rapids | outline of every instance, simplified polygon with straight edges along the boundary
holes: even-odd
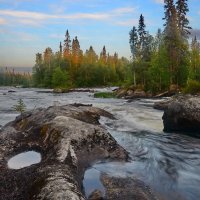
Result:
[[[26,105],[28,110],[40,107],[46,107],[54,105],[61,105],[74,103],[93,104],[93,106],[102,108],[114,114],[117,120],[109,120],[105,118],[101,118],[100,122],[113,136],[130,154],[131,161],[126,163],[108,162],[100,162],[93,165],[86,171],[83,184],[87,197],[94,189],[98,189],[105,193],[104,188],[99,179],[101,173],[107,173],[113,176],[130,177],[135,177],[145,182],[161,199],[168,200],[175,200],[179,199],[190,200],[196,200],[200,199],[200,139],[194,138],[188,136],[170,133],[170,134],[163,132],[162,116],[164,112],[152,109],[153,103],[158,100],[145,99],[141,100],[136,100],[129,102],[123,99],[98,99],[94,98],[92,93],[86,92],[75,92],[64,94],[53,94],[51,90],[41,89],[26,89],[20,88],[0,87],[0,126],[4,125],[15,118],[19,114],[11,108],[21,98]],[[110,91],[112,88],[105,88],[103,89],[98,89],[98,91]],[[11,90],[15,92],[7,92]]]

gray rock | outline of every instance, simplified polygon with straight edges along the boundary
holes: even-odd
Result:
[[[85,200],[82,190],[82,181],[86,168],[93,163],[99,160],[107,159],[123,161],[127,160],[128,154],[122,147],[118,145],[115,139],[99,124],[98,120],[102,115],[113,118],[111,114],[103,110],[89,106],[78,106],[67,105],[65,106],[53,106],[46,109],[37,109],[31,112],[24,113],[22,117],[17,117],[15,121],[9,123],[0,130],[0,166],[1,170],[0,177],[0,199],[5,200],[25,200],[29,199],[46,200],[57,200],[61,199],[74,200]],[[30,150],[34,150],[42,154],[42,162],[17,170],[9,169],[7,163],[10,158],[19,153]]]
[[[170,100],[166,100],[157,102],[154,103],[153,108],[159,110],[163,110],[163,111],[167,109],[169,104],[174,100],[172,99],[168,99]]]
[[[104,199],[103,196],[102,192],[98,190],[94,190],[89,196],[88,200],[103,200]]]
[[[114,177],[110,177],[110,176],[106,174],[102,174],[101,176],[101,180],[106,189],[105,199],[108,200],[153,200],[157,200],[156,196],[151,192],[150,188],[141,181],[135,178],[129,178],[131,177],[124,178]]]
[[[164,131],[169,132],[175,132],[186,133],[190,135],[200,136],[200,97],[198,96],[192,96],[186,95],[188,96],[180,96],[175,98],[167,107],[167,109],[165,109],[163,117]]]

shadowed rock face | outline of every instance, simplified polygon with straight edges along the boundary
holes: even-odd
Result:
[[[200,137],[200,97],[188,96],[179,96],[170,103],[165,110],[164,113],[163,117],[164,131],[169,132],[181,132],[186,133],[190,135],[194,135]]]
[[[61,199],[78,200],[86,199],[82,192],[82,180],[86,168],[97,160],[107,159],[114,160],[127,160],[128,154],[103,127],[99,125],[98,119],[102,116],[113,118],[111,114],[103,110],[89,106],[79,106],[67,105],[56,107],[56,106],[45,109],[37,109],[31,112],[24,113],[23,116],[18,116],[15,121],[8,123],[0,132],[0,167],[1,171],[0,176],[0,199],[5,200],[25,200],[29,199],[46,200],[57,200]],[[17,170],[9,169],[7,163],[10,158],[19,153],[30,150],[34,150],[41,153],[42,161],[37,164]]]

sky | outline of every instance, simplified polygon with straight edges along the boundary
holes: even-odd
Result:
[[[59,48],[59,43],[64,41],[66,31],[68,28],[71,39],[77,36],[82,50],[84,51],[92,45],[96,53],[100,53],[105,44],[106,50],[111,54],[118,53],[120,57],[123,56],[130,59],[129,33],[133,26],[138,26],[138,21],[140,14],[143,14],[147,30],[154,36],[158,28],[163,28],[164,21],[161,19],[164,17],[163,0],[0,0],[0,67],[33,67],[35,63],[35,54],[39,52],[43,53],[46,47],[51,47],[55,53]],[[188,17],[190,21],[190,25],[194,30],[192,32],[200,36],[200,25],[199,21],[200,15],[200,0],[188,0],[189,10]]]

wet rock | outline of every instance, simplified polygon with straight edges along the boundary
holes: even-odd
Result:
[[[8,90],[8,93],[15,93],[17,91],[12,90]]]
[[[105,199],[108,200],[118,200],[116,199],[125,200],[158,200],[154,194],[153,196],[153,194],[148,186],[147,186],[141,181],[137,179],[133,178],[128,178],[110,177],[109,175],[103,174],[101,176],[101,180],[106,189]]]
[[[53,93],[59,93],[57,94],[62,93],[66,93],[70,91],[67,89],[55,88],[54,90],[53,88]]]
[[[69,104],[76,107],[85,106],[92,106],[92,104],[88,104],[76,103],[72,103],[74,104]]]
[[[119,88],[116,92],[116,94],[117,98],[121,98],[125,97],[127,93],[127,89],[125,88]]]
[[[116,92],[116,96],[119,98],[132,99],[141,98],[145,98],[150,96],[146,94],[146,92],[140,89],[137,89],[133,86],[128,87],[130,88],[119,88]]]
[[[102,192],[98,190],[94,190],[89,196],[88,200],[104,200]]]
[[[144,98],[148,96],[146,94],[145,91],[138,89],[136,90],[135,91],[132,97],[135,98]]]
[[[142,90],[138,89],[136,90],[132,93],[130,94],[132,95],[128,95],[128,93],[125,98],[126,99],[134,99],[143,98],[147,98],[147,94]]]
[[[172,99],[168,99],[170,100],[159,101],[161,102],[155,102],[153,106],[153,108],[159,110],[163,110],[163,111],[167,109],[168,105],[172,102]]]
[[[128,96],[133,96],[134,94],[134,90],[129,89],[126,94]]]
[[[192,96],[189,95],[185,96],[179,96],[173,99],[171,103],[167,106],[167,109],[165,109],[163,117],[164,131],[167,132],[175,132],[186,133],[190,135],[194,135],[200,137],[200,97],[198,96]]]
[[[69,89],[68,92],[88,92],[93,93],[96,92],[92,89],[84,88],[86,89],[82,88],[84,89],[79,88],[75,88],[73,89]]]
[[[21,116],[17,117],[15,121],[9,123],[0,130],[0,166],[1,170],[0,177],[0,192],[2,200],[28,200],[26,199],[49,200],[65,199],[72,200],[84,200],[85,197],[82,191],[82,180],[86,168],[96,161],[105,159],[116,160],[127,160],[128,154],[104,128],[100,126],[98,120],[101,115],[112,117],[112,115],[103,110],[89,106],[78,106],[67,105],[65,106],[52,106],[46,109],[40,108],[36,109],[31,112],[26,112]],[[40,153],[42,157],[41,162],[18,170],[9,169],[7,165],[9,159],[17,154],[32,150]]]

